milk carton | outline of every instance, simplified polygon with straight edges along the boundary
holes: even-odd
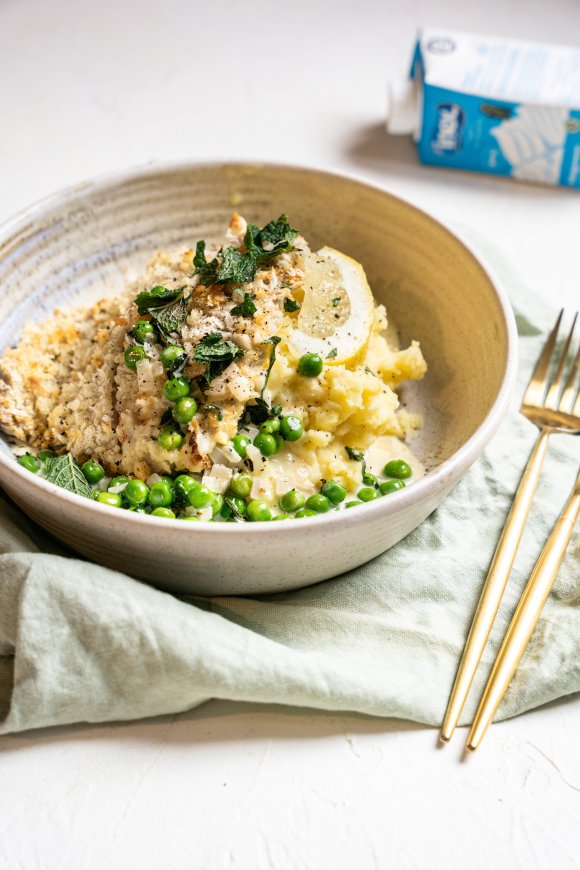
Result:
[[[412,133],[418,145],[419,156],[424,163],[459,169],[475,170],[507,176],[520,180],[580,188],[580,49],[428,29],[422,32],[416,43],[409,79],[391,84],[387,128],[390,133]]]

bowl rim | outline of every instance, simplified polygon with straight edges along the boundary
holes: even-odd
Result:
[[[464,248],[485,274],[494,292],[501,314],[507,341],[505,363],[500,387],[487,415],[467,441],[437,467],[411,486],[396,493],[397,498],[377,499],[365,504],[364,517],[370,511],[387,516],[420,502],[428,502],[448,485],[453,485],[481,454],[497,431],[509,408],[518,370],[518,337],[515,317],[508,296],[490,263],[461,232],[451,228],[424,209],[381,186],[352,173],[331,171],[313,166],[261,160],[203,160],[149,161],[145,164],[118,169],[62,188],[37,200],[0,224],[0,259],[11,253],[10,243],[18,232],[33,220],[49,214],[54,207],[63,208],[88,195],[147,176],[224,167],[293,171],[337,179],[391,197],[433,223]],[[290,534],[292,529],[303,529],[302,524],[240,523],[209,523],[189,524],[177,519],[167,519],[122,510],[123,521],[151,529],[150,522],[183,535],[210,535],[241,534],[238,526],[243,525],[244,534],[275,533]],[[111,517],[111,508],[94,500],[82,498],[32,474],[0,451],[0,467],[11,477],[25,481],[68,504],[96,513],[96,517]],[[336,511],[307,518],[316,523],[316,528],[339,522],[345,523],[347,516],[356,524],[360,511]]]

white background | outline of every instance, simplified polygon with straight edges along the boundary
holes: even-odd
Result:
[[[361,0],[270,2],[263,0],[129,0],[0,0],[0,220],[51,191],[91,176],[154,159],[270,159],[346,171],[387,187],[450,223],[461,224],[471,238],[493,248],[511,264],[512,279],[556,303],[578,304],[580,203],[578,192],[540,188],[419,166],[410,142],[387,139],[383,132],[386,79],[406,71],[416,27],[429,25],[561,42],[580,40],[580,5],[572,0],[490,0],[484,2]],[[193,868],[317,868],[574,868],[580,866],[580,702],[573,698],[493,727],[477,756],[461,760],[462,732],[447,749],[436,749],[436,732],[412,724],[291,709],[213,702],[192,713],[140,723],[52,730],[4,738],[0,741],[0,870],[145,870]]]

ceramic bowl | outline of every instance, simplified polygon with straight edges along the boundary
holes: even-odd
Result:
[[[312,584],[361,565],[401,540],[431,513],[486,447],[506,412],[516,368],[516,332],[507,297],[475,255],[456,236],[431,217],[396,196],[350,178],[293,166],[232,164],[154,166],[83,184],[42,201],[0,228],[0,351],[15,342],[25,321],[45,318],[54,308],[119,292],[129,275],[139,272],[154,251],[221,237],[233,209],[260,225],[285,211],[315,248],[330,244],[362,262],[372,288],[399,328],[402,340],[419,339],[430,369],[424,380],[403,389],[402,398],[408,407],[424,413],[424,428],[409,444],[427,466],[428,474],[407,489],[354,510],[287,523],[227,524],[191,524],[123,512],[72,495],[23,470],[14,460],[5,441],[0,444],[0,483],[13,500],[34,520],[83,556],[173,591],[219,595],[274,592]]]

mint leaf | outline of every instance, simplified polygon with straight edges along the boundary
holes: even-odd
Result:
[[[287,215],[283,214],[276,220],[270,222],[260,230],[257,226],[249,224],[244,241],[248,251],[253,253],[260,263],[265,263],[281,253],[292,250],[292,244],[299,232],[290,226]]]
[[[243,355],[243,350],[231,341],[222,341],[222,334],[218,331],[205,337],[195,348],[193,357],[196,361],[206,365],[205,377],[208,384],[225,370],[233,360]]]
[[[258,267],[265,264],[281,253],[292,250],[298,231],[290,226],[286,215],[282,215],[276,220],[271,222],[261,229],[254,225],[249,224],[244,238],[245,252],[240,251],[232,246],[221,248],[214,259],[208,262],[205,256],[205,241],[197,242],[194,263],[200,283],[205,286],[228,283],[247,283],[254,280]]]
[[[332,348],[328,354],[327,353],[326,359],[331,359],[336,357],[337,355],[337,348],[335,347],[336,348]]]
[[[366,461],[363,453],[352,448],[348,446],[345,446],[345,450],[350,459],[354,461],[358,461],[362,463],[362,474],[364,475],[366,472]]]
[[[68,491],[80,496],[88,498],[92,498],[92,490],[80,468],[71,454],[66,454],[57,457],[52,461],[46,471],[46,480]]]
[[[160,285],[157,285],[150,289],[140,292],[134,299],[140,314],[146,313],[151,309],[159,308],[176,299],[181,295],[183,288],[168,289]]]
[[[244,298],[242,302],[230,310],[230,314],[237,316],[252,317],[257,310],[257,308],[254,303],[255,295],[248,293],[244,293]]]
[[[154,309],[151,313],[152,319],[157,326],[159,331],[167,340],[171,341],[171,333],[180,333],[187,320],[189,311],[187,302],[180,296],[176,301],[171,303],[160,309]]]
[[[243,253],[230,246],[219,250],[214,259],[208,262],[205,261],[205,255],[203,255],[203,264],[200,256],[196,265],[196,272],[199,276],[200,283],[207,287],[214,284],[235,283],[246,283],[251,281],[255,278],[257,266],[255,257],[249,253]],[[199,246],[205,243],[198,243],[198,249],[202,250]]]
[[[271,370],[275,361],[276,355],[276,347],[281,342],[281,338],[277,336],[272,336],[264,341],[263,344],[271,344],[272,346],[269,363],[260,396],[262,398],[267,386]]]
[[[284,312],[291,313],[300,310],[301,306],[297,301],[290,298],[284,298]]]

